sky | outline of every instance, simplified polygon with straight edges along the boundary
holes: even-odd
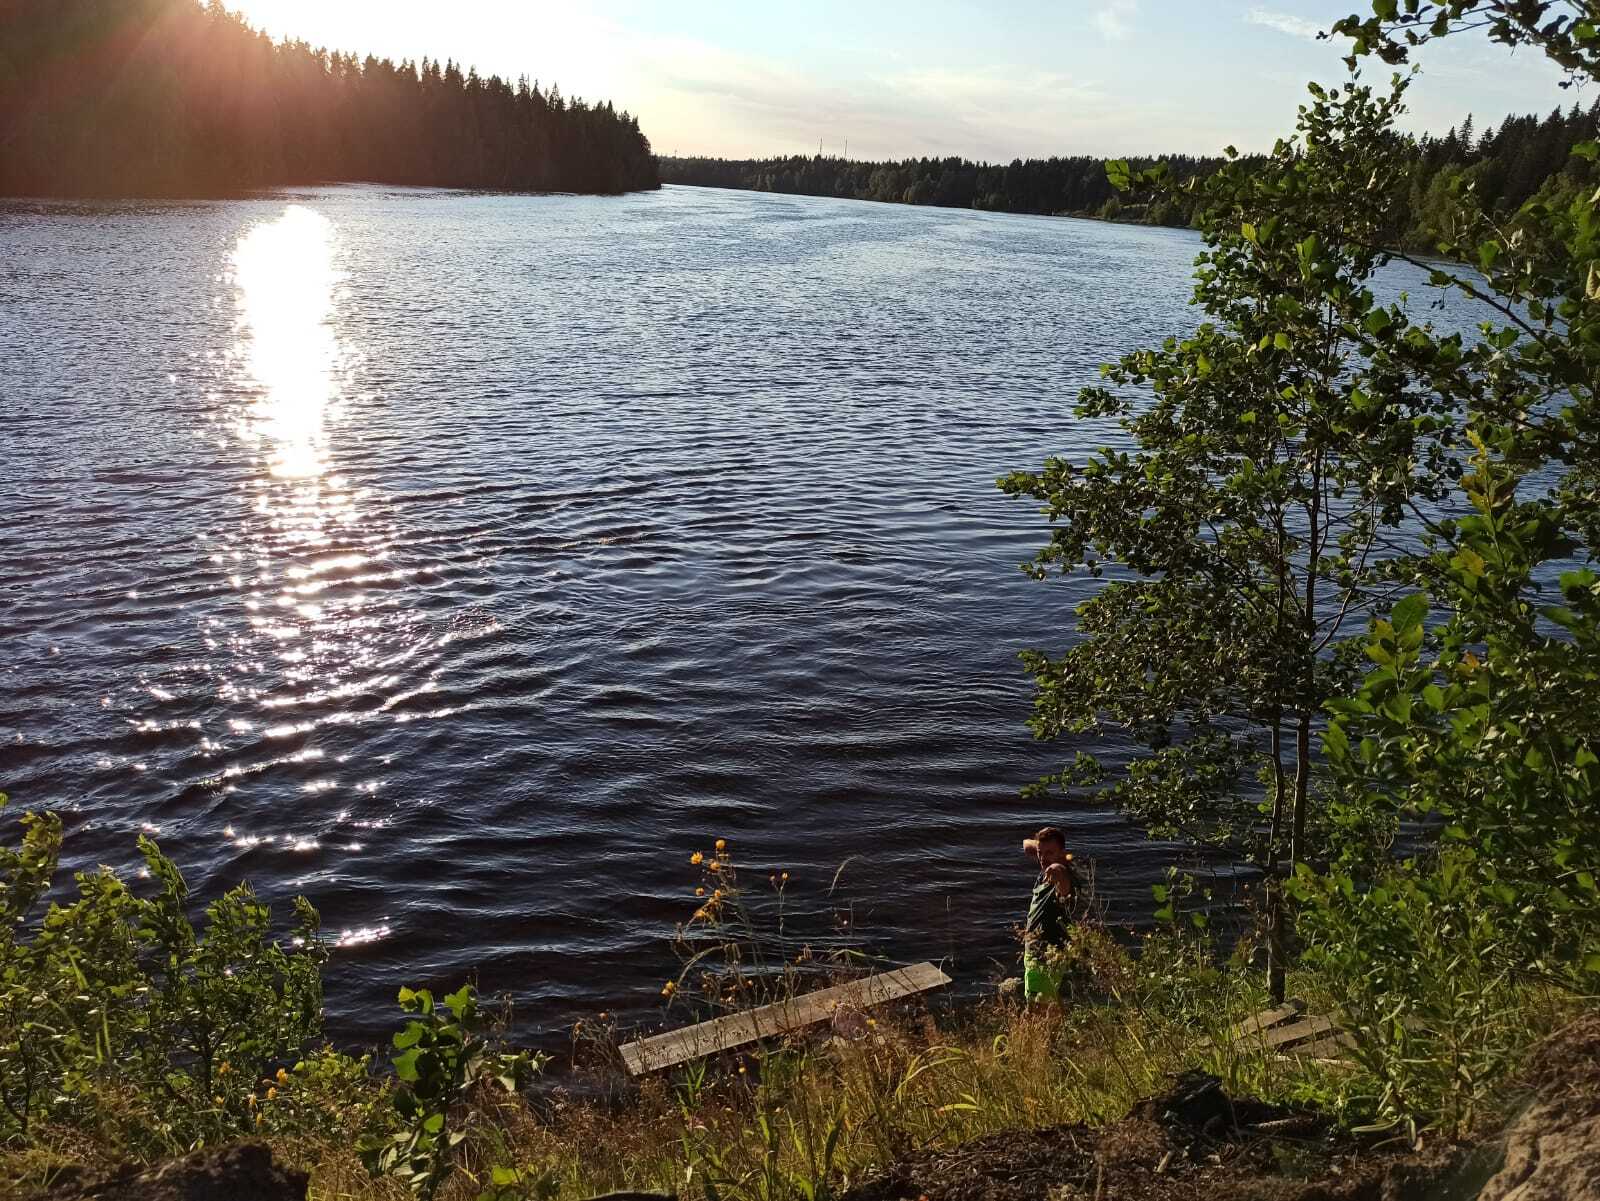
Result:
[[[1290,130],[1307,81],[1343,79],[1343,40],[1318,42],[1316,32],[1364,3],[1358,0],[916,0],[448,0],[227,0],[262,29],[329,47],[396,58],[440,57],[513,79],[519,75],[634,112],[657,153],[748,157],[817,152],[866,159],[954,155],[990,161],[1077,154],[1106,155],[1264,150]],[[1509,113],[1545,112],[1576,97],[1558,89],[1559,74],[1541,56],[1462,36],[1427,48],[1409,98],[1408,127],[1442,133],[1471,112],[1480,132]],[[1364,68],[1369,79],[1385,80],[1390,70],[1375,62]]]

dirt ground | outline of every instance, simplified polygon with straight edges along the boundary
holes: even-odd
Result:
[[[1306,1201],[1600,1201],[1600,1016],[1589,1016],[1546,1041],[1510,1088],[1523,1102],[1503,1131],[1491,1132],[1472,1144],[1424,1149],[1371,1144],[1335,1130],[1324,1117],[1227,1096],[1217,1081],[1200,1073],[1180,1079],[1167,1093],[1140,1104],[1125,1120],[1103,1127],[1068,1126],[991,1136],[949,1150],[922,1152],[894,1164],[843,1195],[844,1201]]]
[[[1427,1155],[1384,1153],[1333,1132],[1326,1121],[1313,1114],[1228,1097],[1215,1079],[1199,1074],[1183,1078],[1165,1094],[1145,1102],[1124,1120],[1105,1127],[1070,1126],[983,1138],[955,1149],[914,1155],[851,1190],[840,1201],[1130,1201],[1188,1201],[1199,1198],[1237,1198],[1243,1201],[1386,1201],[1423,1196],[1455,1174],[1465,1155],[1458,1151]]]

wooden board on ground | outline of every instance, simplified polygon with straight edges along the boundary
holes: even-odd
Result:
[[[932,963],[925,962],[821,990],[624,1045],[621,1049],[629,1074],[637,1076],[726,1051],[831,1019],[841,1009],[862,1009],[947,985],[951,978]]]
[[[1328,1018],[1304,1014],[1305,1002],[1292,998],[1282,1005],[1267,1009],[1233,1026],[1226,1036],[1226,1046],[1268,1052],[1280,1059],[1313,1060],[1324,1063],[1334,1063],[1343,1060],[1348,1049],[1354,1046],[1354,1039]],[[1201,1043],[1202,1049],[1210,1049],[1213,1045],[1209,1039]]]
[[[1269,1049],[1273,1049],[1281,1053],[1300,1043],[1316,1041],[1337,1034],[1340,1030],[1331,1020],[1321,1017],[1313,1017],[1308,1019],[1268,1030],[1259,1037],[1260,1044]]]
[[[1231,1045],[1250,1035],[1256,1034],[1296,1018],[1304,1011],[1305,1002],[1297,998],[1290,998],[1283,1004],[1260,1012],[1234,1025],[1225,1036],[1225,1045]],[[1208,1049],[1213,1045],[1210,1037],[1201,1041],[1201,1049]]]
[[[1310,1042],[1298,1043],[1283,1050],[1280,1055],[1287,1057],[1325,1061],[1343,1059],[1346,1051],[1355,1045],[1354,1039],[1342,1030],[1335,1033]]]

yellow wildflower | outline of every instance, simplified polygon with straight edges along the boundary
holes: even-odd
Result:
[[[275,1076],[279,1084],[287,1084],[289,1079],[288,1073],[286,1069],[280,1068]]]
[[[225,1103],[223,1096],[218,1095],[214,1097],[214,1103],[219,1107],[223,1106]]]
[[[677,986],[675,982],[669,980],[662,986],[661,995],[670,998],[676,990]]]
[[[697,897],[701,897],[705,895],[705,888],[702,886],[695,888],[695,894]]]
[[[690,860],[691,865],[698,866],[703,863],[704,857],[702,852],[696,851],[691,855]]]
[[[785,870],[781,875],[781,881],[787,882],[789,878],[789,873]]]
[[[720,853],[726,849],[727,844],[725,839],[718,838],[715,843],[715,850]]]
[[[274,1100],[277,1096],[277,1087],[271,1087],[267,1090],[266,1097],[267,1100]]]

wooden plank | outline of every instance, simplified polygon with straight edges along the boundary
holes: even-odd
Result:
[[[1235,1025],[1228,1036],[1231,1043],[1277,1026],[1298,1016],[1305,1010],[1305,1002],[1297,998],[1291,998],[1282,1005],[1261,1012]]]
[[[640,1075],[722,1052],[831,1019],[839,1008],[864,1008],[944,986],[951,978],[933,964],[925,962],[806,994],[624,1045],[621,1049],[629,1074]]]
[[[1315,1017],[1289,1025],[1276,1027],[1263,1033],[1259,1041],[1261,1046],[1281,1051],[1297,1043],[1313,1041],[1338,1032],[1338,1027],[1331,1020],[1321,1017]]]
[[[1299,1043],[1283,1049],[1280,1053],[1286,1056],[1317,1059],[1336,1059],[1342,1057],[1346,1050],[1355,1046],[1354,1039],[1342,1030],[1308,1043]]]
[[[1244,1038],[1280,1024],[1298,1016],[1305,1009],[1305,1002],[1297,998],[1290,998],[1282,1005],[1262,1011],[1234,1025],[1225,1036],[1225,1043],[1230,1045]],[[1199,1045],[1202,1050],[1209,1049],[1213,1046],[1211,1038],[1204,1038]]]

